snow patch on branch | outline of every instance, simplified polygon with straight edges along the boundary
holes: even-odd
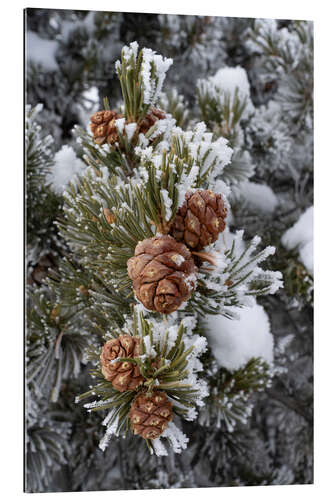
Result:
[[[205,317],[205,323],[207,327],[206,334],[215,357],[218,364],[229,370],[236,370],[242,367],[253,357],[255,358],[260,357],[272,366],[273,362],[273,337],[271,333],[269,319],[267,314],[261,305],[256,304],[252,307],[248,307],[241,309],[238,313],[240,318],[231,320],[220,315],[213,315]]]
[[[46,180],[56,194],[62,194],[67,187],[68,183],[71,182],[76,183],[76,175],[84,174],[84,171],[87,167],[83,161],[77,157],[74,150],[69,146],[65,144],[55,155],[55,163],[49,175],[47,176]]]
[[[298,251],[300,260],[304,265],[310,274],[313,275],[314,266],[313,259],[313,206],[311,206],[301,215],[296,223],[283,234],[281,241],[283,246],[289,250],[297,249]]]

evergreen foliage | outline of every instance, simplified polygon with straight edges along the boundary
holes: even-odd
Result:
[[[271,20],[27,9],[26,15],[27,37],[27,97],[26,126],[27,259],[26,376],[26,492],[75,491],[185,487],[312,483],[312,353],[313,277],[296,250],[287,250],[280,241],[284,233],[313,202],[313,95],[313,23],[290,21],[286,26]],[[146,310],[136,299],[126,265],[141,240],[168,234],[188,190],[199,189],[221,193],[228,210],[227,227],[215,243],[193,256],[196,266],[196,286],[190,298],[175,313],[164,315]],[[223,317],[236,323],[238,314],[257,303],[263,305],[269,318],[266,336],[274,336],[274,364],[256,356],[232,371],[219,364],[218,355],[207,340],[206,316]],[[116,359],[139,367],[143,380],[136,390],[121,392],[102,374],[100,356],[104,343],[126,333],[140,339],[140,355]],[[164,390],[172,404],[174,419],[158,440],[134,436],[129,411],[135,396],[143,391],[148,395]],[[115,144],[98,145],[88,130],[89,116],[102,108],[117,111]],[[82,160],[82,170],[64,164],[71,178],[63,193],[56,189],[57,161],[55,154],[65,144],[73,149],[72,159]],[[141,127],[154,107],[166,113],[146,131]],[[250,200],[251,182],[263,194]],[[40,55],[49,50],[47,61]],[[42,50],[36,54],[34,42]]]

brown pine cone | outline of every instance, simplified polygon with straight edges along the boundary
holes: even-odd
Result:
[[[131,258],[127,261],[127,267],[129,276],[133,282],[133,286],[136,296],[147,309],[163,313],[168,314],[178,309],[182,302],[188,300],[194,288],[197,270],[190,252],[184,245],[175,241],[175,239],[168,235],[150,238],[138,243],[135,250],[135,256]]]
[[[90,119],[91,120],[90,127],[91,131],[93,134],[94,140],[98,145],[102,145],[106,143],[111,144],[111,145],[118,141],[118,132],[116,128],[115,121],[123,116],[119,114],[114,110],[102,110],[104,111],[99,111],[92,115]]]
[[[166,118],[166,114],[161,110],[153,107],[147,114],[143,120],[140,124],[139,128],[138,133],[141,133],[146,134],[151,127],[159,120],[164,119]]]
[[[149,397],[144,394],[139,394],[132,403],[129,415],[133,428],[133,433],[141,436],[145,439],[155,439],[159,437],[168,426],[169,422],[173,419],[172,408],[172,404],[168,399],[165,393],[160,391],[154,391],[151,397]]]
[[[121,392],[134,390],[144,381],[144,377],[141,375],[139,367],[135,364],[126,361],[110,363],[114,359],[123,357],[132,358],[136,357],[140,355],[140,339],[126,334],[124,335],[120,335],[118,338],[107,341],[102,350],[100,358],[102,372],[107,381],[111,381],[114,388]]]
[[[189,191],[186,194],[184,204],[179,208],[173,223],[170,233],[176,240],[184,243],[193,250],[198,251],[217,240],[219,233],[225,229],[225,219],[227,215],[227,210],[221,194],[216,194],[209,190],[198,190],[193,193]]]

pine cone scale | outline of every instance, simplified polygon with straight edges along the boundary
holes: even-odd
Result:
[[[221,194],[216,194],[208,190],[199,190],[195,192],[187,192],[185,198],[183,205],[179,208],[172,226],[170,233],[176,240],[184,243],[193,250],[201,250],[206,246],[216,241],[220,232],[224,231],[225,225],[225,220],[227,213],[226,207],[223,201]]]
[[[160,391],[154,391],[151,397],[144,394],[139,394],[134,400],[131,406],[130,413],[130,420],[132,424],[134,434],[140,435],[145,439],[155,439],[159,437],[168,426],[169,422],[173,419],[172,406],[165,393]]]
[[[114,144],[118,139],[118,134],[115,123],[116,120],[122,117],[122,115],[119,115],[116,111],[104,110],[98,112],[91,116],[90,121],[91,119],[90,128],[92,133],[95,141],[98,145],[102,145],[107,142],[109,144]]]
[[[144,377],[141,375],[139,367],[134,363],[127,361],[114,361],[118,358],[134,358],[140,355],[140,339],[137,337],[132,337],[129,335],[121,335],[116,339],[112,339],[104,344],[100,357],[101,365],[101,369],[104,376],[108,381],[112,382],[113,387],[121,392],[129,390],[133,390],[139,386],[144,381]]]
[[[151,127],[159,120],[164,119],[166,118],[166,114],[161,110],[153,107],[141,122],[139,126],[139,130],[138,133],[141,133],[146,134]]]
[[[140,300],[147,309],[156,311],[168,314],[178,309],[182,302],[190,297],[194,287],[196,268],[190,252],[185,246],[177,242],[170,236],[164,235],[164,236],[152,238],[139,242],[136,248],[134,257],[130,258],[127,264],[129,277],[133,280],[133,288],[137,298]],[[189,279],[190,275],[194,278]]]

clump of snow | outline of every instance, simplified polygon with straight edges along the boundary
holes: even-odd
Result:
[[[239,315],[239,319],[229,319],[220,315],[211,315],[205,318],[205,323],[207,327],[206,334],[211,348],[218,364],[231,371],[236,370],[243,366],[253,357],[260,357],[268,363],[273,365],[273,337],[270,330],[270,324],[268,316],[264,309],[261,305],[256,304],[252,307],[246,307],[240,310]]]
[[[279,203],[277,197],[270,187],[266,185],[255,183],[250,181],[246,181],[241,183],[237,186],[237,190],[239,190],[240,195],[245,201],[247,205],[256,210],[268,213],[273,213]]]
[[[127,137],[129,142],[131,141],[135,132],[137,128],[137,124],[135,123],[130,123],[126,125],[125,124],[125,129]]]
[[[58,65],[55,58],[55,54],[58,47],[57,41],[53,40],[47,40],[42,38],[36,33],[31,31],[27,31],[26,46],[26,53],[28,61],[32,61],[43,66],[43,68],[49,71],[58,70]]]
[[[125,118],[122,118],[115,120],[115,125],[117,129],[117,130],[121,135],[123,132],[126,118],[125,120]]]
[[[282,244],[289,250],[298,249],[300,261],[304,264],[309,273],[313,274],[314,265],[313,262],[313,206],[311,206],[303,213],[295,224],[284,233],[281,240]]]
[[[242,117],[246,118],[250,114],[254,112],[254,107],[250,98],[250,86],[246,72],[242,67],[238,66],[236,67],[225,67],[218,70],[216,74],[206,79],[199,79],[197,84],[200,94],[205,95],[216,101],[218,107],[222,109],[226,101],[226,98],[231,98],[231,106],[237,92],[238,98],[242,101],[246,102]]]
[[[85,163],[77,157],[73,149],[69,146],[65,145],[55,154],[55,162],[50,173],[47,177],[47,182],[56,194],[62,194],[70,181],[75,182],[75,176],[78,174],[83,174],[84,170],[86,167]]]
[[[229,92],[231,95],[238,87],[240,97],[250,97],[250,87],[246,71],[242,67],[238,66],[236,67],[228,67],[222,68],[210,79],[218,88],[223,89],[224,92]]]

